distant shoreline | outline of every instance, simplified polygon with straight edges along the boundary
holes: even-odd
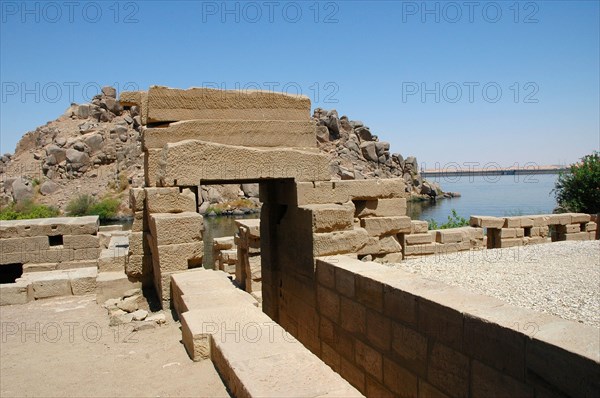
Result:
[[[539,166],[535,167],[518,168],[478,168],[462,169],[458,168],[438,169],[433,169],[423,170],[419,173],[425,178],[432,177],[473,176],[487,176],[510,175],[528,175],[551,174],[559,174],[557,173],[568,171],[568,168],[560,166]]]

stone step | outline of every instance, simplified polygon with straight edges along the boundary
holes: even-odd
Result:
[[[220,308],[236,307],[242,304],[250,304],[258,307],[258,303],[256,299],[250,295],[236,288],[232,290],[221,291],[217,294],[213,291],[206,291],[202,293],[182,295],[178,297],[174,297],[174,306],[180,318],[182,314],[189,311],[219,307]]]
[[[183,344],[194,361],[211,358],[233,395],[237,397],[309,397],[332,396],[357,397],[364,396],[259,309],[250,305],[242,304],[224,311],[220,308],[187,311],[181,317]]]
[[[128,248],[116,247],[112,249],[101,249],[98,261],[98,268],[100,272],[115,272],[124,271],[128,254]]]
[[[34,299],[63,296],[93,294],[96,289],[97,268],[93,267],[87,267],[85,268],[62,270],[33,272],[24,274],[16,282],[23,282],[31,286],[31,291]]]
[[[137,288],[142,288],[141,282],[130,278],[126,275],[124,271],[116,272],[98,272],[96,280],[96,299],[97,303],[102,304],[107,300],[111,298],[120,298],[129,290]]]

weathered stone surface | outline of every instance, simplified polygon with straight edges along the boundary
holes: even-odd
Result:
[[[169,213],[192,212],[196,212],[196,199],[194,193],[186,188],[181,193],[177,187],[171,188],[145,188],[147,209],[149,213]]]
[[[142,188],[129,188],[129,204],[130,208],[133,212],[142,211],[145,209],[146,190]]]
[[[64,248],[76,249],[95,248],[99,248],[99,240],[98,236],[90,235],[63,235],[63,244]]]
[[[166,213],[150,214],[149,219],[149,223],[151,234],[156,240],[156,244],[160,246],[165,245],[196,242],[202,240],[201,232],[203,229],[203,218],[200,214],[193,212],[183,212],[174,214]]]
[[[50,271],[46,272],[39,272],[24,274],[22,279],[32,284],[34,298],[37,299],[50,297],[65,296],[71,295],[70,279],[68,275],[65,271]]]
[[[98,272],[96,267],[92,267],[85,268],[73,269],[66,271],[68,275],[70,283],[71,289],[71,293],[74,295],[82,295],[91,294],[95,293],[96,287],[96,280]]]
[[[370,217],[361,219],[361,226],[368,231],[369,235],[374,236],[378,236],[391,234],[395,234],[403,232],[410,232],[411,226],[411,222],[410,217],[404,216],[399,216],[395,217]]]
[[[293,178],[297,181],[313,181],[326,180],[330,179],[327,157],[321,154],[291,149],[260,149],[216,144],[192,140],[170,143],[163,148],[160,163],[160,180],[164,186],[184,185],[193,186],[197,185],[202,181],[220,181],[247,180],[271,178]]]
[[[22,280],[15,283],[5,284],[0,284],[0,306],[8,305],[23,304],[33,300],[33,290],[30,282]]]
[[[435,233],[435,241],[445,244],[448,243],[454,243],[466,241],[470,239],[471,235],[470,230],[463,228],[450,228],[452,229],[436,230]]]
[[[403,216],[406,215],[406,198],[394,198],[390,199],[382,199],[362,201],[356,201],[356,209],[355,216],[360,218],[369,216],[378,217]]]
[[[147,149],[144,154],[144,173],[145,185],[148,187],[153,187],[157,186],[159,169],[160,169],[160,164],[162,153],[162,149]]]
[[[372,200],[386,198],[404,198],[408,195],[405,191],[405,184],[403,179],[397,178],[396,179],[364,180],[331,181],[303,182],[297,184],[297,197],[293,199],[297,202],[292,204],[304,205],[307,204],[321,204],[334,203],[341,204],[346,203],[351,200]],[[293,202],[292,198],[288,198],[290,202]]]
[[[141,288],[141,282],[131,279],[122,271],[120,272],[99,272],[96,280],[97,284],[96,289],[96,301],[99,303],[103,303],[108,299],[123,297],[125,292],[134,288]]]
[[[493,217],[485,216],[470,216],[470,225],[473,227],[490,228],[494,228],[499,229],[503,227],[504,223],[504,218]]]
[[[165,87],[151,86],[148,92],[148,122],[169,122],[185,120],[206,119],[272,120],[309,120],[310,108],[310,101],[308,97],[267,91],[254,91],[250,90],[238,91],[230,90],[226,91],[207,88],[173,89]]]
[[[312,227],[314,232],[328,232],[344,230],[348,230],[353,228],[354,211],[354,205],[350,202],[344,205],[330,204],[304,205],[299,208],[305,209],[311,212],[312,220]]]
[[[125,268],[125,273],[129,276],[139,278],[145,275],[150,275],[152,271],[152,259],[150,255],[129,255],[126,261]]]
[[[41,250],[45,250],[49,248],[49,244],[47,236],[37,236],[35,237],[9,238],[10,239],[0,239],[0,253],[9,253],[28,252]]]
[[[405,241],[407,245],[424,244],[426,244],[433,243],[435,239],[435,232],[438,232],[436,231],[431,231],[431,233],[427,233],[413,234],[405,235]]]
[[[316,148],[315,131],[314,123],[310,121],[282,120],[188,120],[169,124],[169,127],[156,128],[147,128],[143,133],[143,144],[145,149],[154,148],[162,148],[168,143],[173,143],[186,140],[196,140],[220,144],[250,147],[283,147],[306,148]]]
[[[323,256],[347,253],[356,253],[368,243],[368,234],[366,230],[361,228],[356,228],[352,230],[324,233],[317,233],[313,234],[313,256]]]
[[[122,106],[142,106],[142,98],[145,92],[141,91],[122,91],[119,96],[119,101]]]
[[[167,272],[171,272],[187,270],[190,266],[190,264],[201,264],[203,255],[203,242],[195,242],[193,243],[172,244],[170,245],[158,246],[156,254],[153,252],[152,260],[153,260],[155,270],[159,267],[162,273]]]
[[[411,229],[410,234],[415,234],[424,233],[428,231],[428,222],[426,221],[415,220],[411,220]]]

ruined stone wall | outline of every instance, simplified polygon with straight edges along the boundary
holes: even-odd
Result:
[[[498,300],[422,278],[397,269],[392,269],[372,263],[366,263],[342,256],[316,260],[316,292],[317,313],[315,321],[318,325],[319,356],[366,396],[443,396],[594,396],[600,392],[597,381],[600,376],[600,345],[597,328],[508,305]]]
[[[487,248],[503,248],[558,241],[573,240],[592,240],[596,239],[597,224],[591,220],[591,216],[587,214],[575,213],[564,213],[560,214],[519,216],[515,217],[499,217],[471,216],[470,223],[473,227],[487,228]]]
[[[99,224],[97,216],[72,218],[66,217],[42,219],[3,221],[0,225],[0,272],[6,273],[7,267],[19,268],[23,274],[14,283],[0,284],[0,305],[21,304],[34,299],[59,296],[93,293],[96,287],[96,280],[100,247],[98,233]]]

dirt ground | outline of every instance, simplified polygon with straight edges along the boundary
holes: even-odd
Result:
[[[229,397],[228,392],[210,360],[199,362],[191,362],[181,342],[181,333],[179,325],[167,316],[167,323],[154,329],[134,332],[130,326],[109,327],[106,310],[95,303],[95,296],[84,296],[41,300],[22,305],[0,307],[1,338],[0,345],[0,397],[30,396],[65,397]]]

